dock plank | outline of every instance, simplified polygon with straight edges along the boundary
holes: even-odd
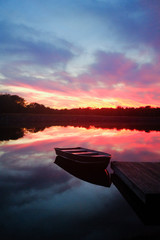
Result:
[[[119,177],[119,179],[127,185],[140,199],[143,203],[147,204],[151,204],[158,203],[160,200],[160,162],[117,162],[113,161],[112,163],[111,161],[111,167],[113,170],[115,175]]]

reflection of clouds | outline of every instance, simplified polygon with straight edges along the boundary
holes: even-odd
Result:
[[[159,154],[155,152],[155,153],[151,151],[147,150],[149,151],[142,149],[144,150],[135,151],[135,149],[130,149],[122,152],[116,151],[113,152],[114,160],[115,161],[123,161],[140,162],[159,162],[160,160],[160,154]]]
[[[13,205],[20,204],[24,202],[28,202],[32,200],[37,200],[40,198],[45,198],[52,193],[57,194],[67,190],[67,189],[72,187],[72,183],[71,178],[68,174],[63,173],[63,175],[59,170],[54,168],[54,167],[49,165],[49,166],[26,167],[18,170],[16,169],[11,169],[0,175],[0,185],[1,197],[0,201],[3,206],[12,202]],[[6,200],[7,197],[7,202]]]
[[[158,152],[159,150],[160,133],[155,131],[148,133],[141,131],[135,131],[137,130],[132,131],[123,129],[123,130],[118,131],[115,129],[108,129],[94,128],[92,127],[88,129],[81,127],[82,128],[74,127],[51,127],[46,129],[42,132],[33,133],[29,133],[22,139],[15,141],[11,141],[7,142],[3,148],[16,151],[25,151],[25,148],[27,153],[32,151],[33,153],[36,149],[37,152],[47,152],[52,151],[54,147],[61,146],[70,146],[84,145],[88,144],[89,148],[99,148],[105,150],[116,150],[121,149],[119,150],[124,151],[127,149],[133,149],[146,148],[151,151]]]
[[[64,127],[51,127],[46,129],[42,132],[32,133],[28,133],[23,139],[14,141],[11,140],[11,145],[8,141],[5,146],[3,142],[0,149],[1,159],[0,163],[1,167],[5,171],[12,168],[17,169],[25,169],[28,167],[46,166],[52,163],[54,159],[55,155],[54,147],[71,147],[81,146],[102,151],[111,153],[113,160],[122,161],[126,161],[130,160],[135,161],[159,161],[159,153],[160,133],[153,131],[149,133],[137,131],[123,130],[118,131],[114,129],[113,130],[109,129],[92,128],[86,129],[87,128]]]
[[[4,151],[2,151],[0,162],[1,169],[0,180],[0,187],[1,197],[0,201],[1,207],[18,206],[28,204],[39,201],[41,199],[47,199],[54,195],[61,194],[71,188],[77,183],[72,180],[70,175],[62,171],[53,164],[53,147],[48,153],[45,147],[43,153],[43,146],[41,149],[42,142],[36,142],[36,148],[33,147],[32,144],[26,146],[20,144],[21,146],[17,148],[17,144],[15,144],[15,150],[13,146],[4,146]],[[42,151],[37,151],[38,144],[40,144],[39,147]]]
[[[9,208],[8,215],[9,218],[7,224],[9,227],[11,233],[16,235],[16,239],[27,239],[28,237],[36,239],[52,239],[53,237],[56,239],[66,239],[66,236],[70,236],[70,239],[85,239],[89,240],[98,239],[103,239],[107,236],[110,239],[118,240],[120,234],[122,240],[130,236],[146,235],[154,232],[155,234],[159,232],[159,228],[154,227],[154,229],[147,227],[141,225],[133,211],[131,209],[119,194],[114,186],[105,192],[103,187],[97,188],[84,183],[77,188],[71,188],[61,194],[56,194],[53,191],[47,198],[43,197],[40,198],[37,193],[37,200],[32,194],[28,199],[24,197],[22,202],[14,206]],[[0,218],[0,223],[3,219],[3,213]],[[6,221],[3,221],[3,224],[6,228]],[[16,222],[15,219],[15,214],[16,216]]]

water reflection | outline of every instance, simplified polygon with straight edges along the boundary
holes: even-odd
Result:
[[[97,239],[105,239],[106,235],[110,240],[134,238],[153,239],[160,236],[160,231],[159,227],[144,226],[117,190],[113,184],[108,188],[101,185],[91,184],[76,177],[65,171],[54,163],[55,158],[54,147],[73,147],[80,146],[101,151],[107,152],[112,154],[112,159],[118,161],[159,161],[160,157],[159,145],[160,143],[160,132],[153,131],[149,133],[143,132],[126,130],[106,129],[92,127],[88,129],[82,128],[53,126],[42,131],[29,131],[25,129],[24,136],[16,139],[12,137],[5,141],[1,139],[0,148],[0,231],[0,239],[66,239],[66,235],[71,239],[75,239],[79,240],[84,239],[90,240]]]
[[[76,128],[83,128],[87,129],[94,128],[98,128],[104,131],[108,129],[113,130],[115,129],[119,131],[124,130],[129,130],[133,131],[135,130],[148,132],[155,131],[159,132],[160,130],[160,125],[159,121],[154,118],[141,118],[113,117],[97,117],[89,116],[88,115],[87,120],[85,116],[78,116],[78,118],[74,116],[66,116],[65,118],[60,116],[58,117],[57,115],[57,120],[55,116],[51,121],[45,121],[45,117],[44,116],[44,120],[40,119],[36,119],[36,121],[27,121],[29,120],[22,122],[18,121],[18,125],[16,121],[13,123],[11,120],[11,123],[7,122],[7,124],[1,124],[2,127],[0,129],[1,134],[0,137],[0,141],[13,139],[17,139],[23,137],[26,133],[27,132],[31,132],[35,133],[39,131],[43,131],[47,128],[60,126],[63,127],[68,127],[68,126]],[[14,128],[9,126],[12,126],[13,124]]]
[[[0,141],[4,141],[11,140],[9,139],[15,140],[19,138],[22,138],[24,135],[24,129],[20,128],[0,128]]]
[[[115,161],[159,161],[159,154],[160,132],[153,131],[149,133],[137,131],[132,131],[123,129],[118,131],[115,129],[104,129],[92,127],[88,129],[83,128],[67,127],[60,127],[55,127],[47,128],[43,131],[33,132],[33,131],[25,129],[24,137],[18,138],[15,142],[12,137],[7,139],[10,140],[1,143],[5,150],[9,150],[14,149],[14,152],[20,150],[24,152],[23,157],[28,155],[32,150],[36,152],[36,154],[41,154],[45,156],[55,147],[73,147],[80,146],[101,151],[108,152],[113,156]]]
[[[97,170],[96,165],[94,168],[94,164],[90,165],[85,164],[85,166],[84,166],[81,164],[74,163],[73,161],[71,162],[67,161],[67,159],[57,156],[55,160],[55,164],[56,164],[62,168],[66,171],[78,178],[83,180],[94,184],[103,186],[108,187],[110,187],[111,183],[111,180],[109,172],[108,173],[107,169],[99,168]]]

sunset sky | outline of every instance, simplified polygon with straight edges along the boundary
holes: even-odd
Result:
[[[129,107],[136,107],[149,105],[155,107],[160,105],[160,0],[0,0],[0,93],[16,94],[23,98],[28,102],[37,102],[53,108],[96,107],[114,107],[118,106]]]

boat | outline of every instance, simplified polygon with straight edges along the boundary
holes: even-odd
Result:
[[[75,162],[81,164],[89,164],[93,166],[94,163],[94,166],[98,166],[106,168],[108,165],[110,161],[111,156],[110,154],[98,151],[85,148],[80,147],[77,147],[73,148],[55,148],[55,151],[57,155],[65,158],[73,162]]]
[[[86,165],[82,164],[78,164],[74,162],[68,161],[65,160],[67,159],[60,156],[57,156],[54,163],[70,174],[82,180],[93,184],[102,186],[106,187],[110,187],[111,183],[111,177],[108,170],[106,169],[100,168],[96,168],[90,167],[90,164]]]

